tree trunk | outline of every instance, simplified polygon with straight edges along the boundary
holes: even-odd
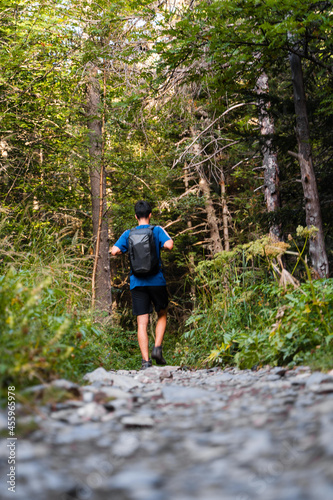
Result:
[[[112,306],[111,293],[110,261],[109,252],[108,224],[105,218],[106,208],[106,181],[102,150],[103,144],[101,110],[101,92],[99,82],[96,75],[98,70],[92,66],[87,85],[87,109],[89,140],[89,150],[90,162],[89,166],[91,189],[92,213],[93,230],[95,263],[93,275],[93,289],[92,294],[97,310],[106,312],[110,315]]]
[[[323,228],[317,185],[313,165],[307,111],[306,101],[301,60],[299,56],[291,53],[289,57],[291,70],[293,86],[296,121],[296,130],[298,145],[298,158],[300,166],[302,183],[305,201],[306,221],[308,227],[315,226],[318,230],[316,237],[310,240],[310,252],[311,262],[313,267],[320,277],[328,277],[329,271],[328,260],[325,247]]]
[[[223,232],[224,238],[224,250],[229,252],[230,248],[229,232],[228,221],[228,209],[226,199],[226,195],[225,180],[224,175],[222,172],[220,184],[221,186],[221,191],[222,213]]]
[[[189,252],[189,270],[192,277],[191,282],[190,298],[191,298],[192,309],[194,309],[196,301],[196,290],[195,285],[193,279],[193,277],[195,273],[195,265],[194,254],[191,252]],[[185,190],[188,191],[189,187],[189,178],[187,166],[187,164],[185,161],[184,170],[184,178]],[[187,223],[187,227],[192,230],[192,221],[188,219]]]
[[[207,216],[207,221],[210,231],[210,239],[211,241],[210,246],[210,250],[213,256],[214,255],[219,252],[223,251],[218,225],[218,220],[216,214],[210,194],[210,189],[208,184],[205,178],[201,177],[199,185],[204,195],[205,199],[205,205]]]
[[[262,140],[262,144],[261,148],[263,159],[266,207],[268,212],[274,212],[280,209],[279,182],[279,169],[277,157],[277,153],[273,146],[272,139],[275,132],[274,121],[269,111],[270,103],[267,99],[269,87],[267,74],[263,72],[257,81],[256,90],[259,97],[258,101],[259,117],[259,121]],[[281,226],[273,222],[270,225],[270,234],[275,237],[281,240]]]
[[[210,193],[210,189],[208,184],[203,174],[199,169],[198,171],[200,178],[199,184],[200,188],[204,195],[205,199],[205,205],[207,216],[207,222],[209,227],[210,233],[210,240],[209,248],[212,255],[223,251],[221,239],[219,232],[218,221],[211,197]],[[200,145],[196,143],[191,147],[193,154],[200,154]],[[190,127],[190,131],[193,138],[196,138],[196,133],[193,127]]]

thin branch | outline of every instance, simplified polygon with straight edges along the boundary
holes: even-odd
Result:
[[[219,154],[225,149],[231,146],[240,142],[241,141],[235,141],[231,143],[226,145],[209,156],[204,158],[203,160],[197,163],[193,164],[192,163],[192,162],[185,168],[188,169],[192,167],[196,167],[208,161],[212,158],[213,158]]]
[[[128,172],[126,173],[130,175],[142,183],[151,191],[152,191],[152,190],[149,186],[144,180],[132,173],[130,172]],[[120,168],[120,166],[115,162],[113,162],[116,166]],[[113,172],[109,170],[108,173],[109,173]]]
[[[175,161],[173,166],[175,166],[180,162],[182,158],[190,149],[201,136],[208,130],[220,119],[227,114],[233,110],[238,108],[241,107],[249,105],[254,105],[257,103],[251,102],[247,103],[240,103],[233,106],[229,108],[209,124],[192,142],[185,150],[177,160]]]
[[[185,233],[189,231],[192,231],[197,228],[202,226],[206,226],[208,224],[205,222],[203,223],[201,223],[196,226],[188,228],[176,234],[175,237],[179,237],[178,236]],[[197,233],[192,233],[195,234],[199,234]],[[203,231],[198,232],[200,233]]]
[[[180,216],[179,218],[175,220],[170,222],[163,226],[164,230],[165,229],[176,223],[181,221],[182,219]]]
[[[298,160],[300,160],[300,158],[299,154],[292,151],[289,151],[288,149],[288,154],[297,159]]]

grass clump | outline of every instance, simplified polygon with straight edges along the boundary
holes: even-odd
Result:
[[[60,375],[64,377],[75,378],[84,370],[97,364],[100,344],[103,343],[102,333],[93,323],[90,316],[76,307],[74,311],[68,308],[66,295],[59,290],[55,291],[51,275],[36,284],[26,269],[16,269],[12,267],[0,277],[0,318],[1,326],[0,347],[2,354],[0,365],[0,372],[3,383],[22,387],[38,381],[45,382],[53,379]]]

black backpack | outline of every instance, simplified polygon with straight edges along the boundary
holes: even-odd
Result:
[[[160,265],[159,259],[157,254],[155,242],[153,234],[153,230],[155,226],[151,226],[143,228],[137,227],[130,230],[128,241],[128,247],[131,270],[134,275],[138,277],[144,277],[154,275],[159,271]]]

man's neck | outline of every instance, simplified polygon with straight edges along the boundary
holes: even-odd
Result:
[[[142,219],[138,219],[138,225],[149,225],[150,223],[150,219],[148,218],[140,218]]]

